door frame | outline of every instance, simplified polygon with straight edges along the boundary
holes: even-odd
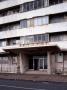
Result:
[[[43,56],[34,56],[33,59],[33,70],[35,70],[34,67],[34,63],[35,65],[34,60],[34,59],[38,59],[38,69],[36,70],[46,70],[44,69],[45,61],[45,57]],[[40,61],[41,59],[42,61],[42,65],[43,69],[40,68],[41,65],[39,64],[41,64]],[[48,56],[47,59],[48,61]]]

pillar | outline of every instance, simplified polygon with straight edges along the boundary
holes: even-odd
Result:
[[[22,75],[28,68],[28,57],[24,54],[21,52],[19,54],[19,60],[20,72]]]
[[[47,55],[47,60],[48,70],[48,74],[51,74],[51,69],[50,58],[50,52],[48,52]]]
[[[23,62],[22,53],[20,51],[19,55],[20,65],[20,73],[22,74],[24,72],[23,68],[24,70],[23,66]]]

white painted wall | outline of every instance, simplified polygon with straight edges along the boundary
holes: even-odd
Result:
[[[34,10],[27,12],[15,14],[7,16],[1,17],[0,20],[0,24],[3,24],[11,22],[18,21],[22,19],[28,19],[34,17],[41,16],[45,16],[46,15],[59,13],[63,12],[67,12],[67,3],[61,3],[63,4],[59,4],[55,5],[45,8]],[[8,3],[8,5],[9,5],[9,4]]]
[[[5,0],[7,1],[0,2],[0,10],[3,9],[7,8],[18,5],[22,4],[26,2],[35,1],[33,0]]]
[[[31,35],[40,34],[47,33],[58,32],[67,31],[67,22],[63,22],[61,23],[57,23],[51,24],[40,26],[33,27],[21,29],[13,30],[8,31],[4,31],[0,32],[0,39],[8,38],[22,36]]]

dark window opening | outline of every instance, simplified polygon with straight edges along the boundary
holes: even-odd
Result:
[[[19,44],[20,38],[18,36],[17,38],[13,38],[5,40],[7,41],[7,45],[14,45]]]
[[[22,6],[23,10],[23,12],[29,11],[41,8],[48,6],[48,2],[47,4],[48,0],[36,0],[34,1],[28,2],[23,4]]]
[[[49,0],[49,5],[55,5],[56,4],[63,3],[63,0]]]
[[[9,23],[2,25],[0,25],[0,31],[4,31],[11,30],[19,29],[20,27],[20,21],[16,21],[18,22],[14,22],[7,24]]]
[[[27,28],[27,20],[23,20],[21,21],[20,22],[20,28]]]
[[[67,13],[59,13],[61,14],[57,14],[53,15],[55,14],[49,16],[49,22],[51,23],[55,23],[67,21]]]
[[[0,2],[7,1],[5,0],[0,0]]]
[[[9,15],[15,14],[20,12],[20,6],[21,5],[17,6],[5,9],[1,11],[0,9],[0,17],[6,16]]]

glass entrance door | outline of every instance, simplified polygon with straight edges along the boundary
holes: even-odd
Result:
[[[33,68],[34,70],[47,69],[47,56],[37,56],[33,57]]]
[[[37,58],[36,57],[33,61],[33,66],[34,70],[38,70],[38,65],[39,59]]]
[[[43,58],[39,58],[39,69],[44,69],[44,59]]]

